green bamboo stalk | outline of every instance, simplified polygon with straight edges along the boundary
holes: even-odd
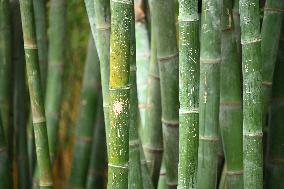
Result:
[[[94,1],[96,0],[84,0],[86,10],[89,22],[92,35],[95,41],[96,46],[97,44],[97,34],[96,29],[95,14],[95,10]]]
[[[223,0],[222,10],[221,25],[222,29],[221,50],[222,59],[221,63],[220,86],[220,112],[219,116],[221,133],[226,163],[226,172],[225,170],[226,185],[229,189],[234,188],[243,188],[243,167],[242,144],[242,108],[241,75],[241,66],[238,60],[238,55],[236,41],[234,34],[234,25],[232,22],[233,17],[232,12],[232,0]]]
[[[160,171],[158,184],[157,189],[169,189],[168,184],[167,186],[166,175],[166,170],[164,156],[162,162],[161,166],[161,170]]]
[[[141,168],[142,180],[143,184],[143,188],[152,189],[157,188],[155,187],[154,187],[151,177],[149,173],[149,171],[147,163],[143,149],[141,142],[140,144],[140,152]]]
[[[283,18],[284,5],[284,1],[271,0],[267,0],[265,4],[264,11],[264,16],[262,25],[261,36],[262,39],[261,44],[261,55],[263,67],[262,83],[263,97],[263,123],[265,123],[266,114],[268,113],[268,108],[271,96],[272,85],[274,69],[277,56],[279,40],[281,31],[281,27]]]
[[[19,6],[18,2],[13,2],[12,8],[16,9],[18,12],[15,11],[13,17],[13,59],[14,73],[15,73],[14,77],[14,81],[13,112],[15,129],[16,155],[16,159],[18,170],[17,169],[18,177],[18,187],[21,189],[28,189],[31,185],[31,180],[29,168],[28,154],[27,143],[27,123],[28,119],[27,110],[28,110],[27,106],[28,104],[24,101],[28,98],[26,87],[25,69],[24,50],[20,17],[20,13]]]
[[[222,169],[221,177],[219,183],[218,189],[227,189],[228,188],[227,183],[227,170],[225,162],[224,165]]]
[[[135,26],[136,48],[136,55],[137,77],[137,85],[138,101],[138,105],[141,124],[141,127],[142,131],[145,126],[145,119],[147,108],[147,95],[148,83],[146,78],[145,80],[145,76],[147,76],[149,72],[150,55],[149,53],[150,51],[149,46],[148,33],[145,19],[145,15],[143,11],[143,2],[140,0],[135,0],[135,14],[136,18]]]
[[[179,115],[179,131],[180,135],[179,140],[179,146],[178,189],[186,189],[188,188],[195,189],[197,182],[198,158],[199,112],[199,55],[200,50],[199,45],[199,27],[198,4],[198,0],[180,0],[179,3],[179,60],[179,100],[180,104]]]
[[[28,82],[30,96],[33,121],[34,132],[35,136],[36,149],[37,159],[39,171],[39,184],[40,188],[46,188],[50,189],[53,188],[53,184],[49,152],[46,124],[44,107],[39,69],[38,58],[37,46],[36,41],[36,37],[33,13],[33,5],[31,0],[21,0],[20,3],[21,18],[22,22],[23,33],[25,53],[26,63],[26,67]]]
[[[200,88],[199,97],[200,101],[199,134],[198,169],[197,182],[197,188],[213,188],[217,186],[217,170],[218,158],[219,134],[218,130],[219,122],[219,113],[220,69],[221,56],[220,19],[220,1],[216,0],[202,0],[202,6],[200,44]]]
[[[94,125],[97,111],[100,82],[99,61],[93,38],[90,34],[87,58],[85,66],[83,82],[81,92],[80,106],[75,143],[73,154],[73,160],[71,168],[71,174],[69,180],[69,186],[72,188],[84,188],[86,184],[89,164],[90,160],[93,136]]]
[[[3,189],[1,188],[5,189],[10,187],[9,182],[9,178],[8,180],[9,174],[9,160],[7,146],[7,142],[5,136],[4,130],[2,122],[1,115],[0,116],[0,188]]]
[[[233,16],[234,32],[234,36],[236,41],[236,45],[239,59],[240,63],[241,61],[241,35],[240,22],[239,5],[239,0],[234,0],[233,9]]]
[[[100,60],[101,80],[103,99],[104,115],[105,123],[106,139],[108,145],[109,122],[109,102],[110,104],[109,89],[110,67],[110,28],[111,22],[110,5],[110,1],[102,0],[94,0],[95,17],[95,21],[96,25],[95,29],[97,36],[97,45],[98,53]]]
[[[284,26],[282,23],[282,28],[278,53],[276,64],[272,90],[272,97],[271,110],[270,114],[271,114],[268,133],[268,143],[269,147],[268,150],[267,173],[267,180],[266,187],[273,189],[283,189],[284,187],[282,183],[284,174],[284,154],[282,146],[284,142],[283,137],[284,132],[283,127],[284,119],[283,115],[284,111],[284,101],[283,103],[284,95],[284,89],[283,87],[284,77],[283,73],[284,69],[284,45],[283,41],[284,37]]]
[[[163,146],[162,126],[161,119],[161,101],[160,82],[159,69],[158,67],[157,56],[156,39],[152,30],[151,35],[151,56],[149,72],[148,77],[148,83],[147,106],[147,110],[145,120],[145,127],[143,131],[143,147],[150,174],[152,179],[153,184],[155,188],[157,187],[160,173],[160,169],[162,160]],[[151,28],[154,29],[154,26]]]
[[[241,29],[242,57],[243,79],[243,155],[244,177],[244,188],[250,189],[251,188],[263,188],[263,170],[262,127],[262,93],[261,84],[262,80],[261,65],[261,46],[259,7],[259,0],[240,0],[240,21]]]
[[[34,11],[35,21],[36,32],[38,49],[39,62],[40,70],[42,85],[42,89],[45,95],[45,92],[46,81],[48,56],[47,35],[46,16],[46,0],[33,0]]]
[[[221,51],[221,40],[220,36],[221,32],[220,27],[220,20],[221,16],[220,5],[220,0],[203,0],[202,5],[200,46],[200,93],[199,97],[200,101],[199,134],[198,173],[197,188],[215,188],[217,185],[218,153],[218,149],[220,145],[219,140],[219,134],[218,130],[219,124],[219,109],[220,73]]]
[[[92,150],[90,163],[88,173],[87,183],[86,188],[89,189],[93,189],[95,188],[102,189],[106,188],[107,180],[107,152],[105,130],[104,120],[103,107],[102,97],[100,97],[100,100],[98,106],[98,112],[96,118],[96,123]]]
[[[173,0],[156,0],[151,2],[151,10],[156,10],[151,12],[153,17],[153,19],[151,23],[152,27],[157,27],[154,31],[157,38],[157,57],[159,66],[161,93],[162,115],[163,135],[164,147],[165,165],[167,172],[167,183],[170,188],[176,188],[177,184],[178,173],[177,169],[178,165],[178,119],[179,121],[178,112],[179,107],[178,98],[178,56],[176,36],[175,28],[175,8]]]
[[[11,74],[12,69],[11,58],[11,29],[9,5],[9,1],[7,0],[1,0],[0,3],[0,79],[1,77],[0,84],[0,106],[4,132],[7,140],[8,149],[10,146],[11,141],[9,141],[11,127],[10,126],[10,122],[11,100],[11,90],[12,92],[11,85],[12,81]],[[8,151],[10,151],[9,148]]]
[[[65,58],[65,49],[64,51],[66,24],[66,0],[51,0],[51,4],[49,22],[49,38],[48,61],[48,66],[47,85],[45,103],[46,101],[46,109],[47,127],[49,143],[50,155],[51,160],[53,163],[55,156],[58,137],[60,108],[61,106],[61,100],[63,84],[63,74]]]
[[[109,141],[108,142],[108,189],[114,189],[127,188],[128,184],[129,142],[129,138],[130,112],[129,108],[130,102],[130,93],[129,78],[131,55],[130,56],[131,49],[130,45],[131,37],[131,25],[133,4],[132,0],[111,0],[111,24],[110,53],[110,70],[109,91],[110,89],[109,118],[110,124],[107,133]]]
[[[128,188],[133,188],[142,189],[143,185],[141,172],[140,149],[140,141],[138,133],[138,103],[137,86],[136,81],[137,83],[136,74],[136,48],[135,29],[135,25],[134,4],[134,0],[132,0],[133,7],[131,7],[131,13],[130,17],[131,21],[130,34],[130,73],[129,77],[130,89],[130,116],[129,139],[129,159]]]

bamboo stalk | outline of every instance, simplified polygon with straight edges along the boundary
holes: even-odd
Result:
[[[159,70],[158,66],[157,57],[156,39],[152,30],[151,35],[152,35],[151,40],[151,56],[149,72],[148,77],[148,83],[147,106],[147,110],[145,119],[145,127],[143,130],[143,147],[150,174],[152,179],[153,184],[155,188],[157,187],[160,174],[160,169],[162,160],[163,146],[162,126],[161,119],[161,100],[160,81]],[[154,29],[155,25],[151,28]]]
[[[234,36],[236,41],[237,53],[238,51],[239,62],[241,62],[241,35],[240,22],[239,5],[239,0],[234,0],[233,9],[233,16],[234,32]]]
[[[79,115],[77,123],[77,127],[75,143],[73,153],[73,160],[71,168],[71,174],[69,180],[69,186],[72,188],[84,188],[86,184],[92,146],[94,125],[97,112],[99,90],[100,86],[100,82],[99,61],[93,38],[94,37],[90,36],[86,63],[85,66],[83,82],[81,92],[80,106]]]
[[[178,185],[178,189],[189,188],[196,189],[197,179],[198,157],[199,109],[199,37],[199,26],[198,5],[198,1],[194,0],[181,0],[179,3],[179,57],[179,100],[180,104],[179,115],[179,131],[180,135],[179,140],[179,163],[178,172],[179,170]]]
[[[38,54],[37,49],[35,29],[33,15],[33,5],[31,0],[21,0],[20,3],[21,18],[22,22],[23,33],[25,53],[26,63],[26,67],[28,82],[30,96],[34,130],[36,147],[36,151],[39,170],[39,186],[42,188],[53,188],[53,184],[49,152],[46,124],[44,106],[41,85],[38,60]]]
[[[219,112],[220,70],[221,55],[220,20],[220,1],[216,0],[202,0],[202,6],[200,44],[200,88],[199,97],[200,101],[199,132],[198,174],[197,188],[213,188],[217,186],[218,153],[218,149],[220,145],[219,140],[219,134],[218,130],[219,124]]]
[[[157,40],[157,57],[159,66],[161,93],[162,115],[163,135],[164,147],[165,165],[167,172],[167,183],[170,188],[176,188],[177,184],[178,176],[177,172],[178,162],[178,119],[178,110],[179,106],[178,99],[178,56],[176,36],[175,28],[175,8],[173,0],[158,0],[154,1],[151,1],[151,10],[156,10],[151,12],[153,19],[151,23],[152,27],[156,26],[158,28],[154,30]]]
[[[244,177],[244,188],[250,189],[251,188],[263,188],[263,170],[262,127],[262,101],[261,84],[262,80],[261,65],[261,38],[260,33],[259,0],[240,0],[240,21],[241,27],[242,57],[243,79],[243,155]]]
[[[109,91],[110,89],[109,118],[110,124],[107,132],[109,141],[108,142],[108,188],[112,189],[117,188],[127,188],[128,184],[129,142],[129,138],[130,112],[129,108],[130,102],[130,93],[129,78],[131,55],[130,56],[131,48],[130,44],[131,38],[131,25],[133,4],[133,0],[111,0],[111,24],[110,53],[110,68]]]
[[[131,11],[130,20],[131,24],[130,29],[130,71],[129,79],[130,87],[130,117],[129,140],[129,165],[128,188],[133,188],[142,189],[143,187],[142,176],[141,171],[140,148],[140,141],[138,133],[138,112],[139,114],[138,105],[137,85],[136,70],[137,70],[136,65],[136,50],[135,27],[135,23],[134,4],[134,0],[132,0],[133,7],[131,7]]]
[[[268,150],[267,173],[267,179],[266,188],[276,188],[283,189],[284,187],[282,183],[283,181],[284,171],[284,155],[282,146],[284,142],[283,139],[284,129],[283,131],[284,116],[283,118],[284,106],[283,100],[284,94],[283,86],[284,78],[283,72],[284,70],[284,47],[283,43],[284,31],[284,26],[282,23],[282,28],[278,53],[275,69],[273,84],[272,91],[272,99],[270,117],[270,121],[268,129],[268,143],[269,147]]]
[[[140,150],[140,153],[141,167],[142,180],[143,184],[143,188],[152,189],[157,188],[155,187],[154,187],[151,177],[149,173],[149,168],[148,170],[147,162],[145,158],[145,156],[141,142],[139,146]]]
[[[96,124],[95,128],[93,144],[91,158],[88,173],[87,183],[86,187],[87,189],[102,188],[106,188],[107,180],[107,152],[105,130],[104,119],[103,110],[103,106],[102,97],[100,96],[98,107],[98,112],[96,118]]]
[[[25,66],[24,53],[24,49],[21,24],[19,2],[17,1],[11,1],[12,15],[12,19],[13,43],[12,45],[13,49],[12,62],[13,60],[14,73],[15,73],[13,82],[14,86],[13,107],[13,123],[15,127],[15,138],[16,152],[17,172],[18,188],[23,189],[28,189],[31,185],[31,176],[29,168],[28,153],[27,135],[28,109],[28,103],[25,101],[28,100],[28,92],[26,87]]]
[[[168,184],[167,186],[166,176],[166,172],[165,163],[164,156],[162,162],[161,166],[161,170],[160,171],[158,184],[157,189],[169,189]]]
[[[4,128],[3,128],[1,116],[0,117],[0,168],[0,188],[7,189],[5,188],[10,188],[9,181],[8,176],[9,178],[9,160],[7,148],[7,142],[5,137]]]
[[[46,98],[45,100],[46,104],[47,132],[48,130],[49,145],[51,161],[53,162],[55,157],[58,137],[60,108],[61,106],[61,100],[63,84],[63,74],[65,58],[65,49],[64,51],[66,24],[66,0],[52,0],[51,5],[49,21],[50,24],[49,33],[48,68]]]
[[[232,0],[223,0],[222,11],[221,23],[222,27],[221,52],[222,58],[221,65],[220,88],[220,115],[219,113],[220,127],[226,163],[226,168],[224,177],[226,178],[226,187],[230,189],[231,188],[243,188],[243,167],[242,144],[242,112],[241,71],[241,66],[238,60],[238,54],[234,30],[234,25],[232,22],[233,17],[232,12]]]
[[[262,75],[263,105],[263,123],[266,123],[265,120],[271,96],[272,84],[273,80],[273,76],[278,49],[279,40],[281,31],[281,27],[283,18],[284,5],[284,1],[267,0],[265,3],[264,12],[264,16],[262,25],[261,36],[262,39],[261,44],[261,54],[263,69]]]
[[[33,0],[34,11],[35,21],[36,32],[38,49],[39,62],[41,79],[42,83],[42,88],[44,95],[45,93],[46,79],[47,71],[48,53],[47,38],[46,9],[46,0]]]

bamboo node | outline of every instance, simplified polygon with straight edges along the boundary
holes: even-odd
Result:
[[[252,43],[257,43],[261,42],[261,38],[255,38],[257,39],[247,40],[241,40],[241,44],[243,45],[254,44]]]
[[[194,114],[199,113],[199,109],[197,108],[193,108],[189,109],[185,109],[187,110],[183,109],[179,109],[179,114],[183,115],[186,114]]]
[[[163,148],[152,147],[147,145],[143,145],[143,149],[149,152],[154,153],[159,153],[159,154],[163,152]]]
[[[124,165],[116,165],[109,163],[108,166],[111,167],[124,169],[128,169],[128,163]]]
[[[34,49],[38,49],[37,45],[35,44],[24,44],[24,49],[30,49],[30,50]]]
[[[112,2],[116,3],[127,4],[131,5],[132,3],[132,1],[130,0],[112,0]]]
[[[199,136],[199,140],[210,141],[219,141],[219,138],[214,136]]]
[[[161,120],[163,125],[163,126],[170,127],[178,128],[179,124],[179,121],[172,121],[166,120],[162,118]]]
[[[272,85],[272,82],[268,81],[264,81],[263,80],[262,85],[269,87],[273,86]]]
[[[110,24],[102,24],[104,25],[97,26],[96,29],[99,30],[109,30],[111,28]]]
[[[140,103],[139,105],[138,103],[138,108],[141,109],[147,109],[148,108],[148,104],[146,103]]]
[[[269,161],[270,163],[283,164],[284,164],[284,159],[278,158],[270,158]]]
[[[219,57],[220,58],[210,59],[206,59],[200,58],[200,63],[207,64],[219,64],[221,62],[221,58]]]
[[[129,142],[129,146],[134,147],[135,147],[139,146],[140,142],[137,138],[136,140],[130,140]]]
[[[157,80],[160,80],[160,77],[154,74],[150,73],[147,75]]]
[[[229,176],[238,175],[243,175],[243,170],[238,170],[240,171],[227,171],[227,175]]]
[[[255,133],[244,133],[243,135],[247,137],[258,138],[259,138],[263,137],[263,133],[261,132],[257,132]]]
[[[199,21],[199,18],[198,17],[188,18],[180,18],[179,16],[178,21],[181,22],[194,22]]]
[[[178,184],[175,182],[167,182],[167,185],[170,187],[176,187]]]
[[[40,181],[39,184],[40,187],[52,187],[53,185],[53,183],[51,182],[44,182],[44,183]]]
[[[130,68],[130,72],[136,72],[137,68],[135,65],[131,65]]]
[[[165,176],[166,174],[166,172],[160,172],[160,176]]]
[[[33,117],[33,123],[35,124],[42,123],[46,121],[46,118],[44,117],[35,117],[37,118]]]
[[[264,11],[273,12],[280,13],[284,13],[284,9],[273,7],[264,7]]]
[[[178,58],[179,54],[178,51],[177,53],[170,55],[162,57],[159,57],[157,58],[159,62],[165,62],[173,59]]]

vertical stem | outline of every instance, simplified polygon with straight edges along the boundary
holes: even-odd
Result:
[[[31,0],[20,0],[20,7],[22,23],[24,42],[25,53],[26,63],[26,67],[28,82],[30,96],[34,130],[36,147],[36,151],[40,177],[39,179],[40,183],[39,184],[40,188],[45,188],[52,189],[53,187],[52,175],[51,168],[49,152],[46,123],[44,107],[40,76],[39,70],[38,57],[36,38],[33,13],[33,5]]]
[[[105,130],[104,120],[103,107],[102,97],[100,95],[98,107],[98,112],[96,118],[96,123],[94,135],[93,144],[90,163],[88,173],[87,183],[86,187],[87,189],[102,188],[106,188],[107,178],[107,152]]]
[[[276,64],[272,90],[272,98],[271,109],[270,114],[271,114],[268,133],[268,144],[269,146],[268,151],[267,174],[267,179],[266,188],[276,188],[283,189],[284,187],[282,183],[284,174],[284,163],[283,165],[284,156],[283,145],[284,141],[283,139],[284,131],[283,127],[284,119],[283,112],[284,114],[284,90],[283,86],[284,80],[284,47],[283,43],[284,35],[284,26],[282,23],[282,28],[279,47],[277,59]]]
[[[0,168],[1,166],[0,173],[0,188],[7,189],[5,188],[9,188],[9,178],[8,180],[9,174],[9,161],[7,148],[7,144],[6,140],[3,126],[1,116],[0,117]]]
[[[185,189],[189,188],[194,189],[196,188],[197,180],[198,156],[199,116],[199,51],[200,53],[199,44],[199,27],[198,4],[198,0],[180,0],[179,3],[179,76],[179,100],[180,104],[179,115],[179,131],[180,135],[179,140],[179,172],[178,189]]]
[[[200,102],[200,114],[199,121],[200,125],[199,134],[198,179],[197,188],[203,188],[201,189],[213,188],[217,186],[218,153],[218,149],[220,145],[218,128],[219,126],[219,119],[220,77],[221,47],[221,42],[220,33],[221,35],[220,24],[221,15],[220,6],[220,0],[203,0],[202,3],[201,28],[200,41],[200,90],[199,96]]]
[[[73,188],[80,187],[84,188],[86,184],[88,169],[90,160],[91,152],[93,137],[94,125],[97,112],[99,90],[100,86],[100,82],[99,61],[93,38],[94,37],[90,36],[88,50],[87,58],[85,66],[83,82],[81,92],[80,106],[79,115],[77,123],[77,129],[75,143],[73,153],[73,160],[71,170],[71,174],[69,180],[69,185]]]
[[[242,139],[242,107],[241,76],[241,66],[238,60],[238,55],[235,36],[234,35],[234,25],[232,22],[233,17],[232,12],[232,0],[223,0],[222,13],[221,25],[222,29],[221,49],[222,57],[221,67],[220,86],[220,112],[219,116],[221,133],[226,163],[226,169],[225,173],[226,183],[228,188],[243,188],[243,172]]]
[[[153,11],[151,11],[153,18],[151,25],[153,27],[158,27],[153,31],[155,31],[157,47],[157,57],[159,66],[161,93],[162,115],[163,135],[164,147],[164,151],[165,165],[167,173],[167,185],[171,188],[176,188],[178,179],[177,172],[178,168],[178,144],[179,122],[178,111],[179,107],[178,98],[178,54],[176,37],[175,16],[175,6],[173,0],[156,0],[150,2]]]
[[[134,4],[134,0],[132,0],[133,6],[132,8],[131,6],[131,13],[130,17],[131,21],[130,34],[130,74],[129,79],[130,87],[130,117],[129,140],[129,169],[128,184],[128,188],[133,188],[142,189],[143,187],[141,171],[140,150],[140,141],[138,133],[138,102],[136,78],[136,50],[135,27]]]
[[[110,72],[109,87],[110,93],[109,114],[110,122],[108,134],[108,162],[109,160],[108,168],[108,188],[113,189],[127,188],[128,185],[129,141],[130,109],[130,88],[129,83],[131,54],[130,40],[131,42],[131,25],[133,4],[133,0],[111,0],[111,24],[110,53]]]
[[[58,138],[60,108],[61,106],[61,100],[63,84],[63,74],[65,58],[65,49],[64,51],[66,24],[66,0],[51,0],[50,18],[49,23],[50,23],[49,36],[48,69],[47,81],[46,98],[45,100],[46,104],[47,132],[48,130],[49,145],[51,161],[53,162],[55,157]]]
[[[261,42],[260,29],[259,0],[240,0],[240,22],[241,28],[242,58],[243,80],[243,154],[244,176],[244,188],[250,189],[251,188],[263,188],[263,169],[262,126],[262,91],[261,84],[262,80],[261,59]]]
[[[39,62],[41,79],[42,83],[42,89],[45,94],[46,79],[47,71],[48,54],[47,37],[46,14],[46,0],[33,0],[34,11],[35,21],[36,32],[38,49]]]

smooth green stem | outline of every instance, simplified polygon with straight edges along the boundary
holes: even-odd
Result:
[[[240,10],[241,39],[242,47],[242,61],[243,83],[243,155],[244,177],[244,188],[248,189],[255,188],[263,188],[263,165],[262,126],[262,110],[263,106],[262,101],[262,81],[261,47],[260,23],[259,0],[240,0],[239,8]]]
[[[165,162],[164,158],[163,158],[161,166],[161,169],[159,175],[159,179],[157,189],[169,189],[168,185],[167,184],[166,177],[166,173]]]
[[[226,163],[226,172],[225,170],[226,185],[228,189],[234,188],[239,189],[243,188],[243,173],[242,140],[242,102],[241,79],[241,65],[238,60],[238,54],[236,42],[234,34],[234,25],[232,22],[233,17],[232,12],[232,0],[223,0],[222,13],[221,25],[222,29],[221,50],[222,55],[220,83],[220,112],[219,116],[221,133]]]
[[[157,56],[159,67],[160,79],[161,93],[162,115],[163,134],[163,138],[165,165],[167,172],[167,183],[170,188],[176,188],[178,183],[178,154],[179,118],[178,111],[179,107],[178,98],[178,88],[179,84],[178,77],[178,54],[176,37],[175,12],[175,6],[173,0],[156,0],[150,2],[151,12],[153,18],[151,25],[154,31],[156,36],[157,50]]]
[[[197,182],[198,158],[199,115],[199,58],[200,54],[199,33],[198,0],[179,0],[179,18],[178,16],[179,23],[179,100],[180,104],[179,115],[179,152],[178,183],[178,189],[195,189]]]
[[[221,40],[220,36],[221,32],[220,22],[221,16],[220,0],[203,0],[202,3],[201,28],[200,40],[200,90],[199,97],[200,101],[199,118],[199,134],[198,179],[197,188],[208,189],[217,187],[218,165],[218,151],[220,145],[219,138],[219,116],[220,82],[220,73],[221,51]]]
[[[106,143],[105,128],[104,119],[103,106],[102,97],[100,97],[98,107],[98,112],[96,118],[96,123],[94,136],[93,143],[91,158],[88,173],[87,183],[86,187],[87,189],[102,188],[106,188],[107,182],[107,150]]]
[[[33,125],[34,129],[36,149],[37,159],[39,171],[39,185],[41,189],[53,189],[53,184],[49,151],[47,132],[46,126],[46,122],[43,99],[41,84],[40,73],[38,59],[38,55],[36,39],[35,27],[34,18],[33,5],[31,0],[21,0],[20,3],[21,18],[22,22],[23,33],[25,53],[26,63],[26,67],[30,97],[31,104]]]
[[[99,61],[93,38],[94,37],[90,36],[86,63],[85,66],[83,82],[81,92],[80,106],[79,115],[77,123],[77,129],[75,142],[73,154],[73,160],[71,168],[71,174],[69,180],[69,184],[71,188],[84,188],[86,184],[87,177],[90,160],[92,145],[95,120],[98,108],[98,98],[100,86],[100,82]]]
[[[284,75],[283,73],[284,69],[284,41],[283,43],[284,35],[284,26],[282,23],[282,28],[278,53],[276,64],[272,90],[272,98],[270,116],[270,120],[268,134],[268,141],[269,149],[268,147],[267,175],[267,180],[266,187],[272,189],[283,189],[284,185],[282,184],[283,180],[284,172],[284,156],[283,145],[284,141],[283,139],[284,131],[283,127],[284,119],[283,112],[284,114],[284,87],[283,89]]]
[[[3,126],[1,116],[0,117],[0,168],[0,188],[7,189],[10,187],[8,176],[9,178],[9,161],[7,148],[7,144],[6,140]]]

